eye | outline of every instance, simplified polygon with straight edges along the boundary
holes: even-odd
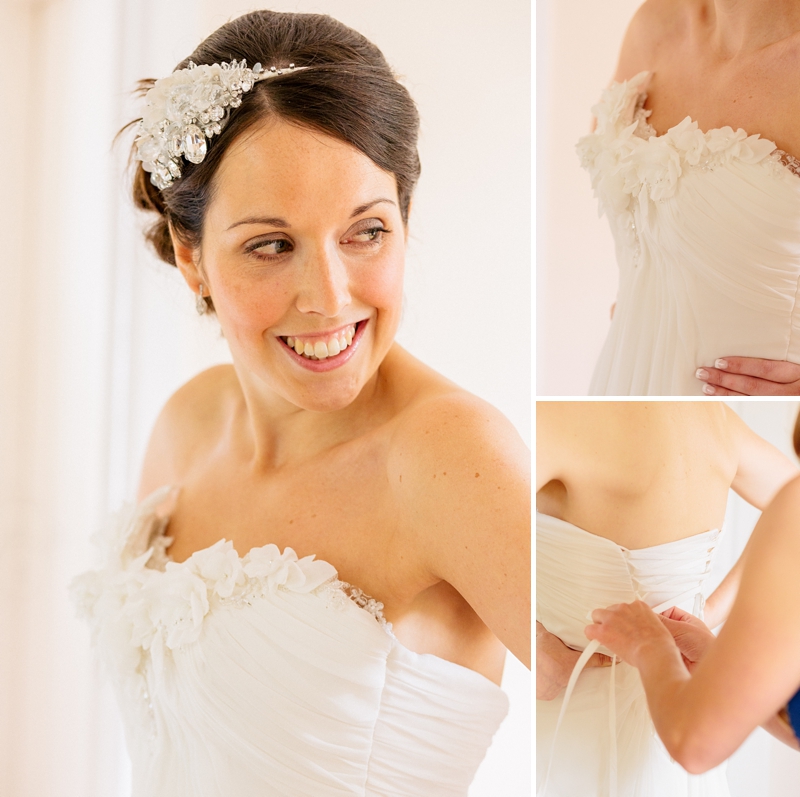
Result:
[[[293,249],[292,242],[285,238],[272,238],[254,241],[247,245],[246,250],[248,254],[253,254],[259,258],[269,260],[285,254]]]
[[[347,243],[373,245],[381,243],[386,235],[392,232],[374,220],[369,220],[367,225],[349,232],[345,237],[343,242]]]

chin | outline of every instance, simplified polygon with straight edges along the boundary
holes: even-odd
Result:
[[[364,387],[363,383],[327,389],[323,387],[306,391],[299,395],[293,396],[287,396],[288,400],[303,410],[315,412],[333,412],[347,408],[357,399]]]

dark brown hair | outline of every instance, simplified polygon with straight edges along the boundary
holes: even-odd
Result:
[[[139,208],[159,215],[145,233],[161,260],[175,266],[175,256],[169,230],[170,224],[180,241],[194,248],[200,245],[207,206],[213,195],[215,174],[226,150],[244,132],[267,117],[279,118],[330,136],[353,146],[384,170],[395,175],[402,218],[407,224],[410,199],[420,172],[417,144],[419,121],[416,107],[407,90],[397,81],[380,50],[359,33],[326,15],[281,13],[263,10],[246,14],[222,26],[201,43],[176,69],[186,68],[190,60],[199,65],[246,59],[247,65],[310,67],[258,82],[242,100],[242,106],[232,112],[226,128],[209,142],[208,154],[200,165],[182,161],[182,176],[163,191],[156,188],[138,160],[133,183],[133,200]],[[140,92],[146,92],[154,83],[153,79],[140,82]]]
[[[800,414],[799,412],[795,425],[793,435],[793,445],[796,453],[800,458]]]

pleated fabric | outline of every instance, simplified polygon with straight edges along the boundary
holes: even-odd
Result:
[[[477,673],[434,656],[413,653],[399,643],[382,616],[380,604],[337,579],[333,565],[267,544],[240,558],[230,543],[223,540],[177,565],[164,556],[166,519],[157,510],[169,493],[162,489],[137,507],[128,507],[104,535],[104,567],[77,578],[73,595],[92,626],[95,643],[112,676],[121,707],[132,764],[134,797],[265,797],[304,797],[445,795],[463,797],[509,705],[501,689]]]
[[[693,376],[699,365],[712,366],[717,358],[734,355],[800,362],[800,161],[777,149],[774,142],[727,127],[704,132],[688,117],[660,137],[647,122],[648,111],[643,110],[650,73],[644,72],[626,82],[611,84],[593,110],[598,120],[596,131],[578,141],[580,161],[590,174],[601,213],[607,215],[615,241],[620,276],[617,303],[609,332],[588,391],[594,395],[702,395],[702,383]]]
[[[729,797],[724,765],[702,775],[690,775],[672,760],[656,734],[637,670],[618,661],[613,667],[587,669],[580,674],[556,735],[555,731],[565,694],[552,701],[536,701],[537,797]],[[551,516],[537,513],[537,620],[576,651],[588,646],[584,631],[594,609],[639,599],[656,608],[674,604],[687,611],[702,612],[704,583],[711,570],[712,557],[721,533],[717,529],[657,546],[631,550]],[[600,652],[611,653],[600,646]]]

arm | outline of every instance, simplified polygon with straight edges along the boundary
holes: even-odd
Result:
[[[587,637],[596,638],[639,669],[657,731],[671,755],[691,773],[705,772],[730,756],[757,725],[770,722],[800,685],[800,633],[794,612],[800,598],[800,479],[795,479],[782,489],[756,526],[744,570],[741,587],[729,619],[718,638],[690,676],[665,626],[648,618],[649,608],[641,603],[597,611],[594,625],[587,627]]]
[[[738,461],[737,470],[731,486],[734,491],[749,503],[759,509],[766,508],[780,489],[798,474],[798,468],[792,461],[775,447],[753,432],[732,409],[726,407],[726,416],[738,449]],[[725,620],[734,601],[749,548],[749,543],[734,566],[708,600],[706,605],[705,620],[712,629]]]
[[[412,540],[429,581],[445,581],[457,590],[489,629],[520,660],[530,668],[531,520],[530,453],[508,420],[488,404],[464,393],[431,399],[398,430],[398,440],[389,471],[402,511],[404,534]]]

